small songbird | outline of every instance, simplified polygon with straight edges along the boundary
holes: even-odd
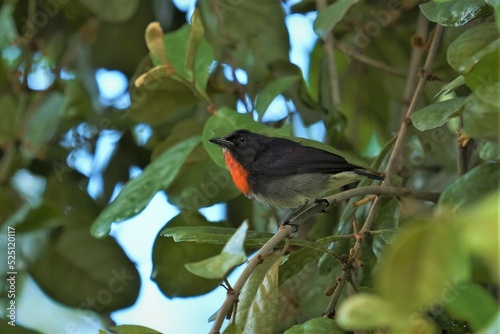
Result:
[[[222,138],[213,138],[209,141],[222,147],[225,162],[238,189],[247,197],[265,205],[277,208],[301,208],[314,201],[320,199],[333,190],[357,181],[365,177],[377,180],[383,180],[382,176],[373,172],[347,162],[343,157],[317,148],[309,147],[288,139],[276,137],[269,137],[242,129],[233,132]]]

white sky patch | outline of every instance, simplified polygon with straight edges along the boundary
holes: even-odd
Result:
[[[97,70],[95,75],[96,79],[99,89],[100,95],[99,100],[102,105],[107,106],[113,105],[126,91],[128,85],[128,81],[126,77],[122,72],[115,70],[110,71],[101,68]]]

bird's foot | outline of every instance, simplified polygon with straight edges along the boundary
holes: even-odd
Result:
[[[314,202],[314,204],[318,204],[322,203],[326,204],[325,208],[319,212],[322,213],[329,213],[330,211],[325,209],[330,205],[330,204],[328,200],[323,198],[324,199],[316,199]]]
[[[298,224],[289,223],[291,222],[287,219],[285,219],[282,224],[282,226],[285,226],[290,225],[292,228],[292,233],[294,233],[298,232],[299,228]]]

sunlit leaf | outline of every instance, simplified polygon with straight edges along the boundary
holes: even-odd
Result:
[[[221,253],[217,255],[195,263],[189,263],[185,265],[186,269],[195,275],[209,279],[222,279],[232,268],[245,262],[246,260],[246,254],[243,248],[244,242],[248,228],[248,223],[244,222],[231,237],[224,247]]]
[[[471,253],[480,258],[488,265],[488,272],[491,283],[498,282],[500,274],[499,242],[498,233],[500,229],[498,217],[499,213],[500,193],[498,190],[494,193],[489,195],[472,207],[465,213],[461,217],[460,223],[464,248],[467,248]]]
[[[354,330],[366,330],[376,328],[386,328],[390,326],[395,313],[390,304],[379,296],[365,293],[361,293],[347,299],[340,305],[336,314],[336,318],[337,322],[342,328]]]
[[[318,318],[314,318],[309,320],[302,324],[293,326],[287,330],[286,330],[284,334],[339,334],[346,333],[342,329],[341,330],[333,319],[322,317]]]
[[[223,334],[244,334],[235,322],[231,322],[226,328],[223,332]]]
[[[491,14],[491,7],[486,4],[485,1],[479,0],[461,0],[459,1],[430,1],[420,5],[420,8],[425,16],[431,21],[438,23],[441,25],[446,26],[456,27],[465,25],[470,21],[478,17],[485,16]]]
[[[242,290],[239,296],[238,311],[236,318],[236,322],[243,332],[250,333],[261,333],[266,332],[273,328],[277,318],[279,296],[278,283],[278,278],[279,262],[280,256],[276,255],[270,255],[252,273]]]
[[[439,298],[442,291],[448,285],[452,285],[467,278],[469,273],[468,255],[466,250],[461,247],[460,232],[457,227],[450,223],[433,224],[429,223],[416,224],[402,233],[393,241],[392,246],[384,253],[376,277],[376,284],[385,300],[391,304],[393,308],[404,314],[410,314],[419,310],[424,310],[431,307],[433,300]]]
[[[122,221],[135,215],[142,211],[157,192],[168,187],[173,180],[187,157],[193,148],[199,143],[200,137],[196,136],[178,144],[166,151],[159,157],[145,168],[142,174],[128,182],[114,201],[109,204],[101,213],[92,225],[91,232],[95,237],[103,237],[108,235],[111,228],[111,223]]]

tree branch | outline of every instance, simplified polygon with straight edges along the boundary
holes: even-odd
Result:
[[[382,184],[382,188],[389,188],[394,174],[397,169],[399,159],[408,129],[411,124],[410,116],[415,111],[417,103],[422,94],[426,83],[430,75],[443,29],[441,25],[436,25],[432,38],[429,51],[417,86],[403,120],[387,165],[385,171],[386,177]],[[382,197],[378,196],[375,200],[371,208],[354,246],[350,252],[349,258],[344,268],[344,272],[342,277],[348,277],[352,270],[352,264],[361,253],[361,245],[365,238],[371,235],[370,230],[380,207],[382,202]],[[329,305],[324,313],[324,317],[332,317],[335,313],[335,308],[339,298],[334,296],[339,296],[345,284],[337,284],[336,288],[333,293]],[[412,55],[412,66],[419,66],[416,62],[417,57]],[[408,76],[407,87],[411,85],[411,76]],[[414,53],[419,52],[418,49],[414,49]],[[423,21],[419,20],[420,25]]]
[[[328,205],[324,202],[317,202],[307,208],[291,219],[288,225],[281,225],[277,232],[259,251],[256,255],[249,260],[246,267],[238,278],[232,289],[228,289],[225,301],[219,310],[210,333],[213,334],[218,334],[225,318],[231,307],[237,300],[242,288],[254,270],[274,248],[278,246],[280,242],[293,232],[293,225],[297,225],[315,215],[325,209]],[[388,196],[407,197],[429,201],[436,202],[439,197],[440,193],[432,193],[420,192],[409,189],[393,187],[372,186],[368,186],[345,191],[325,198],[330,205],[335,205],[344,200],[354,197],[370,194],[374,194],[380,196]],[[339,283],[337,287],[345,285],[345,279]],[[340,294],[339,290],[336,294]]]
[[[232,306],[238,299],[241,290],[253,271],[276,246],[292,232],[293,228],[291,225],[281,225],[277,232],[259,251],[253,258],[249,260],[246,267],[238,278],[232,289],[228,289],[225,300],[218,312],[211,331],[209,332],[212,334],[219,334],[223,322],[227,314],[230,310]]]

